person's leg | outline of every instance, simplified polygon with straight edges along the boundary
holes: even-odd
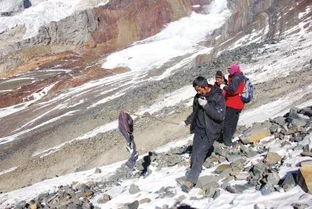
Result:
[[[127,166],[131,169],[133,169],[135,165],[138,158],[138,154],[139,154],[136,149],[136,145],[132,137],[131,146],[131,155],[127,162],[126,163]]]
[[[196,184],[199,176],[201,172],[202,168],[202,166],[206,158],[206,156],[208,152],[211,148],[212,144],[211,140],[209,140],[205,137],[207,136],[202,136],[198,134],[195,133],[194,138],[192,151],[191,160],[191,169],[187,176],[186,175],[187,180],[193,182],[191,183]]]
[[[232,138],[236,130],[237,125],[239,117],[241,110],[236,110],[231,108],[227,108],[224,122],[223,135],[223,143],[228,146],[230,146],[234,143],[232,143]]]

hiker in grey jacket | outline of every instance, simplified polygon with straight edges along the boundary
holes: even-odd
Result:
[[[215,140],[220,137],[220,134],[223,126],[223,122],[225,117],[225,102],[224,97],[222,94],[222,90],[219,88],[208,84],[206,78],[199,76],[193,82],[193,86],[197,92],[194,98],[193,103],[193,111],[189,117],[185,120],[185,124],[188,125],[190,124],[190,130],[194,134],[191,158],[191,169],[187,176],[186,174],[186,179],[181,179],[178,183],[182,186],[182,190],[188,192],[197,182],[199,176],[202,169],[202,166],[209,151],[212,151],[214,139]]]

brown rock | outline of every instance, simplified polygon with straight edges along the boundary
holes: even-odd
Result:
[[[98,203],[103,204],[111,200],[112,199],[110,195],[106,194],[105,194],[102,196],[103,197],[98,200]]]
[[[312,161],[304,161],[300,163],[300,165],[301,167],[312,166]]]
[[[143,198],[145,199],[141,199],[139,202],[139,204],[150,203],[151,201],[151,199],[147,198]]]
[[[228,164],[223,164],[221,165],[220,165],[216,168],[214,172],[218,174],[219,174],[228,169],[232,167]]]
[[[266,158],[265,157],[264,162],[268,165],[272,165],[276,164],[281,161],[281,156],[278,154],[274,152],[268,152]]]
[[[298,182],[302,189],[306,192],[312,194],[312,166],[304,166],[299,169],[299,182]]]
[[[242,142],[246,144],[253,143],[257,143],[261,141],[263,139],[267,137],[271,136],[271,134],[269,128],[265,126],[259,126],[261,127],[256,127],[248,130],[244,132],[243,136],[241,138]]]
[[[303,152],[302,151],[301,156],[305,156],[312,157],[312,152]]]
[[[31,209],[37,209],[37,207],[38,209],[37,204],[32,204],[28,207]]]

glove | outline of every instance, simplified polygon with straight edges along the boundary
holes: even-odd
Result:
[[[207,102],[206,98],[202,97],[199,97],[198,100],[199,104],[203,107],[207,104]]]
[[[222,90],[223,90],[226,85],[225,84],[221,84],[220,87]]]

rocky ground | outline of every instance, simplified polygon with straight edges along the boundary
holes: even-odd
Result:
[[[311,193],[312,191],[311,183],[312,159],[311,139],[312,121],[312,106],[301,109],[291,109],[286,115],[277,117],[262,123],[255,123],[251,127],[242,129],[238,132],[239,140],[233,147],[226,147],[218,142],[214,142],[214,150],[211,156],[207,158],[204,164],[204,170],[211,168],[215,168],[212,175],[205,176],[201,176],[196,187],[200,189],[202,198],[211,198],[215,200],[220,196],[220,191],[224,190],[230,193],[237,194],[243,193],[247,190],[253,188],[260,191],[263,195],[267,195],[273,192],[287,192],[299,184],[304,191]],[[85,184],[77,183],[66,186],[60,186],[56,192],[50,193],[44,193],[30,201],[18,202],[14,208],[81,208],[85,209],[90,208],[99,208],[93,205],[101,205],[104,207],[112,198],[109,192],[112,187],[118,185],[122,187],[123,180],[136,179],[140,177],[148,178],[151,173],[174,166],[188,167],[191,148],[190,143],[182,146],[173,148],[166,152],[150,152],[137,162],[135,170],[131,172],[127,167],[122,166],[112,175],[106,181],[94,182],[90,182]],[[156,209],[163,209],[192,208],[191,206],[181,203],[186,197],[180,196],[176,197],[177,188],[173,187],[163,187],[158,191],[153,191],[160,198],[172,198],[177,199],[175,205],[161,205]],[[138,195],[138,199],[132,202],[120,204],[120,209],[135,209],[141,207],[153,201],[143,195]],[[310,195],[302,195],[297,202],[293,202],[290,206],[299,209],[309,208],[308,202],[311,201]],[[292,172],[287,172],[284,177],[280,177],[281,169],[290,168],[295,165],[290,163],[292,159],[296,158],[296,155],[307,156],[306,160],[299,162],[296,167]],[[135,194],[140,194],[141,190],[136,184],[131,184],[129,187],[125,186],[124,190],[128,190],[129,194]],[[256,156],[262,156],[257,162],[252,158]],[[102,169],[96,169],[94,173],[100,173]],[[96,202],[94,202],[94,197],[100,195]],[[260,208],[256,203],[253,208]],[[281,152],[284,148],[286,153]],[[245,184],[240,183],[245,180]],[[192,199],[198,198],[197,196]]]
[[[83,111],[73,119],[59,123],[51,127],[47,126],[46,130],[53,129],[53,132],[49,131],[42,131],[35,135],[31,135],[22,141],[15,141],[7,145],[2,145],[0,149],[1,153],[1,163],[9,168],[18,165],[17,169],[9,173],[0,176],[0,185],[1,191],[7,191],[31,184],[49,178],[64,174],[83,170],[126,159],[128,156],[127,152],[119,151],[124,149],[124,141],[117,131],[110,131],[85,140],[76,141],[67,144],[58,151],[43,157],[37,156],[33,157],[34,153],[62,143],[70,138],[74,138],[82,134],[95,127],[117,119],[119,111],[124,109],[130,112],[136,112],[138,107],[152,105],[154,100],[185,85],[190,85],[193,79],[198,75],[203,75],[210,78],[213,78],[215,71],[220,69],[224,71],[228,63],[234,60],[244,63],[250,62],[253,54],[257,54],[257,49],[261,48],[262,44],[257,44],[244,47],[221,55],[215,61],[190,68],[188,66],[171,76],[160,81],[145,82],[125,95],[94,109]],[[188,132],[186,128],[154,119],[156,118],[143,117],[135,121],[135,139],[138,145],[140,154],[154,150],[157,147],[179,138],[187,136]],[[277,78],[268,82],[255,84],[255,99],[251,104],[247,105],[247,109],[258,107],[270,101],[275,100],[288,93],[307,86],[312,82],[311,65],[307,69],[303,69],[299,72],[294,72],[286,77],[281,78]],[[180,122],[185,119],[190,112],[190,108],[184,108],[182,104],[178,104],[180,105],[164,109],[156,115],[166,121]],[[308,93],[300,102],[308,101],[312,98],[312,94]]]

